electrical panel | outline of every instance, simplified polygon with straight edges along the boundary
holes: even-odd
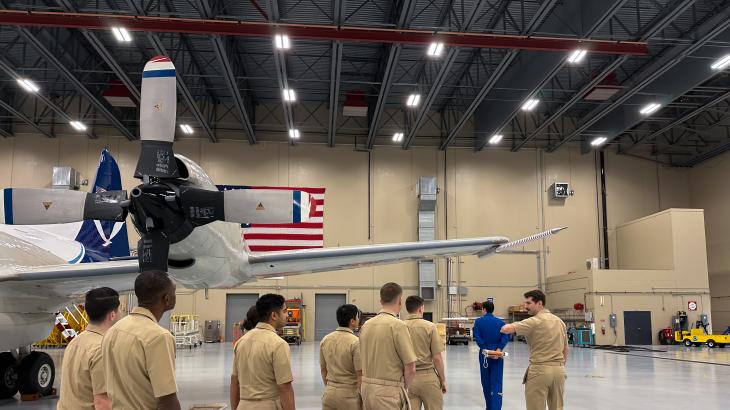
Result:
[[[569,197],[573,193],[570,188],[570,184],[566,182],[555,182],[550,186],[550,190],[553,199],[564,199]]]
[[[609,321],[610,327],[615,329],[617,326],[617,315],[613,313],[609,315]]]

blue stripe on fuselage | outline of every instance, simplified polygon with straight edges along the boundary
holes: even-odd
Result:
[[[80,253],[76,257],[69,261],[67,262],[70,264],[75,264],[81,260],[85,255],[85,248],[83,244],[81,244],[81,249]]]
[[[297,190],[293,190],[293,222],[296,223],[300,223],[301,221],[301,191]]]
[[[143,78],[165,77],[175,77],[176,73],[175,74],[175,69],[169,69],[165,70],[160,70],[144,71],[143,74]]]
[[[13,224],[12,200],[12,189],[10,188],[4,190],[4,224]]]

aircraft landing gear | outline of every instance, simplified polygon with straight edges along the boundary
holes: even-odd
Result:
[[[22,358],[18,367],[18,372],[19,376],[18,383],[18,389],[22,395],[31,394],[37,394],[41,396],[46,396],[51,394],[53,390],[53,385],[55,378],[55,366],[51,357],[47,354],[42,352],[35,351]]]
[[[19,376],[15,358],[11,352],[4,352],[0,354],[0,399],[7,399],[12,397],[19,391],[18,382]]]

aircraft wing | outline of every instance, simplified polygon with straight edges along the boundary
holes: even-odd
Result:
[[[253,277],[261,278],[346,269],[399,262],[423,260],[465,255],[477,255],[484,257],[514,247],[555,234],[566,228],[556,228],[512,242],[504,237],[492,237],[414,242],[334,248],[308,249],[304,250],[271,252],[249,254],[249,262]]]
[[[72,298],[83,294],[90,289],[101,286],[109,286],[120,292],[133,290],[134,281],[139,271],[139,266],[136,259],[71,265],[57,265],[22,267],[18,267],[7,274],[0,276],[0,288],[11,289],[21,294],[52,298]]]

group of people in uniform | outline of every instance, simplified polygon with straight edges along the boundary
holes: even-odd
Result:
[[[164,313],[175,307],[175,285],[165,272],[150,271],[139,274],[135,282],[135,291],[140,305],[120,321],[119,294],[111,288],[100,288],[89,291],[86,296],[86,310],[90,320],[89,327],[69,344],[63,362],[59,410],[74,409],[180,409],[175,378],[175,344],[171,333],[158,324]],[[417,295],[404,299],[408,314],[404,321],[399,318],[403,305],[403,288],[395,283],[386,283],[380,290],[381,311],[360,327],[360,310],[353,304],[344,304],[336,310],[337,329],[322,339],[320,346],[320,370],[325,389],[322,398],[322,409],[411,410],[443,409],[443,395],[448,391],[443,354],[445,348],[433,323],[423,319],[425,301]],[[501,409],[503,360],[501,353],[512,333],[525,336],[530,348],[530,364],[524,378],[527,410],[562,409],[567,343],[564,323],[544,308],[545,295],[539,290],[525,293],[525,306],[533,317],[507,326],[493,315],[494,306],[491,300],[483,304],[484,316],[475,322],[474,335],[480,350],[479,356],[486,407],[490,410]],[[248,312],[243,327],[246,333],[234,344],[234,360],[230,383],[230,409],[273,410],[292,410],[296,408],[289,345],[276,333],[286,324],[287,312],[284,296],[267,294],[260,297]]]

